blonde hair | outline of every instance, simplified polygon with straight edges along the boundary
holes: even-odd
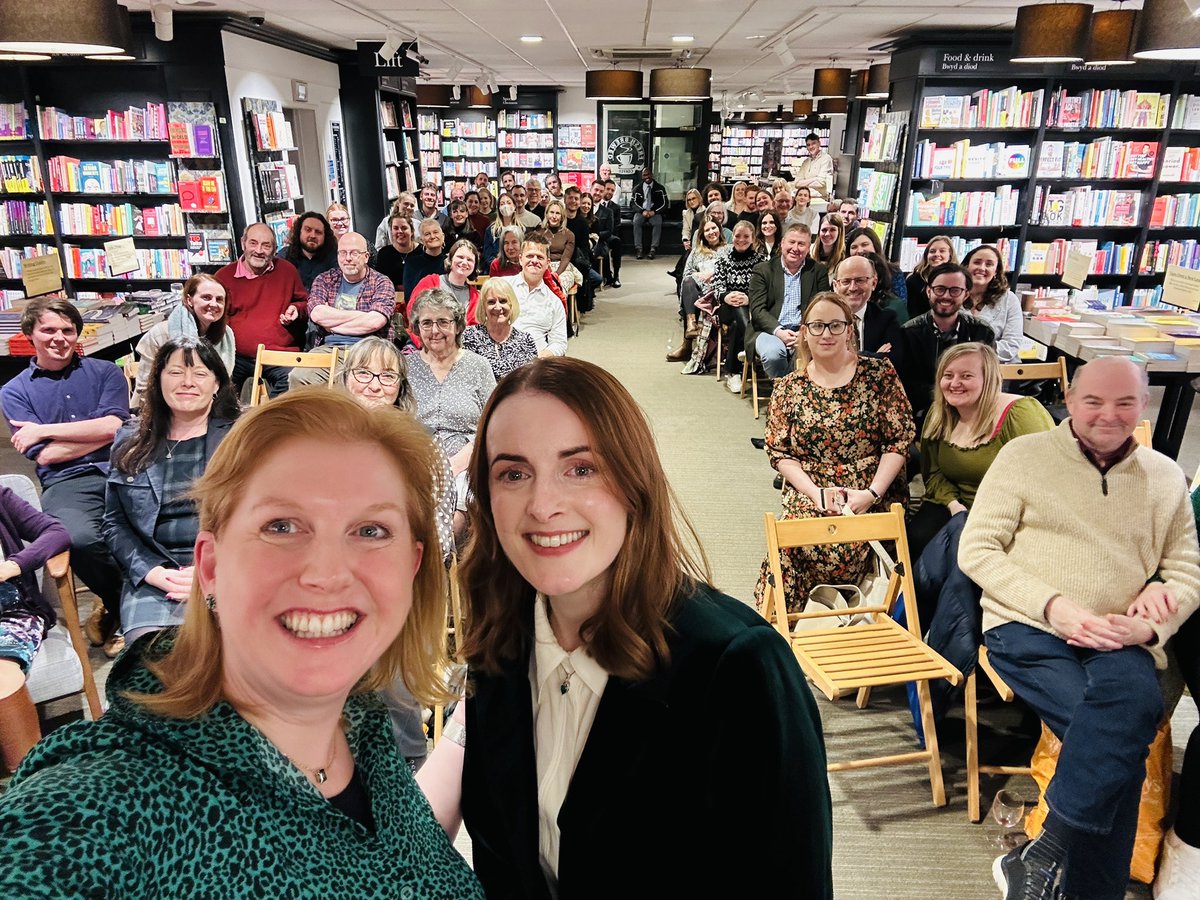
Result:
[[[850,350],[856,354],[858,350],[858,340],[855,314],[843,298],[834,292],[826,291],[813,296],[805,310],[802,319],[801,328],[808,323],[816,306],[822,302],[827,302],[837,306],[844,315],[847,323],[846,333]],[[796,372],[805,370],[812,357],[806,341],[803,336],[797,343],[796,362]]]
[[[314,387],[294,390],[243,415],[233,427],[190,492],[197,505],[200,529],[220,537],[241,502],[250,481],[281,446],[297,440],[315,441],[334,449],[340,444],[368,443],[379,448],[392,462],[406,485],[406,512],[413,540],[422,542],[425,551],[414,579],[412,608],[399,634],[353,689],[352,693],[370,692],[393,683],[398,676],[423,705],[452,699],[441,678],[447,664],[444,648],[447,585],[436,529],[434,473],[442,470],[441,456],[431,437],[413,416],[396,415],[392,408],[364,408],[347,393]],[[173,647],[166,654],[147,663],[147,668],[162,682],[162,692],[150,694],[130,692],[125,695],[152,713],[176,719],[197,718],[225,699],[223,649],[219,622],[220,598],[215,612],[209,612],[199,584],[195,579]]]
[[[481,311],[482,313],[487,300],[492,294],[502,294],[509,304],[509,314],[508,319],[510,323],[516,321],[520,312],[520,305],[512,285],[505,278],[489,278],[480,289],[476,315],[478,319]]]
[[[980,414],[976,417],[975,426],[966,439],[974,446],[990,436],[996,427],[998,414],[997,402],[1001,392],[1002,381],[998,356],[994,348],[979,342],[966,342],[949,348],[940,355],[935,372],[932,401],[922,429],[922,438],[944,441],[948,441],[960,420],[958,411],[947,402],[940,386],[940,381],[949,365],[960,358],[969,354],[978,354],[982,372],[982,385],[977,407]]]
[[[546,205],[541,225],[545,230],[549,231],[551,227],[548,222],[548,216],[550,211],[556,207],[559,211],[561,216],[559,228],[566,228],[566,216],[565,205],[562,201],[555,199],[551,199]]]

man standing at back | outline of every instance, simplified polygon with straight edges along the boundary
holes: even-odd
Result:
[[[71,561],[75,574],[99,597],[102,613],[89,622],[89,638],[105,645],[105,652],[114,657],[123,644],[118,635],[122,577],[103,538],[102,528],[111,441],[129,415],[128,385],[122,372],[111,362],[77,355],[76,347],[83,324],[79,311],[64,298],[33,298],[26,307],[21,320],[22,332],[29,337],[36,353],[29,366],[2,387],[0,402],[12,433],[11,444],[34,463],[43,488],[41,500],[44,511],[60,520],[71,535]]]
[[[833,182],[833,162],[831,156],[822,149],[820,136],[813,131],[806,136],[805,141],[808,156],[797,166],[794,176],[794,188],[805,187],[809,189],[813,205],[819,209],[823,209]]]
[[[815,294],[831,289],[826,267],[809,257],[811,233],[806,225],[794,224],[786,228],[781,240],[779,257],[760,264],[752,273],[748,295],[750,308],[751,328],[747,329],[746,350],[748,359],[756,352],[769,379],[778,379],[792,370],[803,310]]]
[[[243,256],[220,269],[213,276],[226,287],[229,326],[233,329],[236,342],[235,364],[232,378],[237,389],[253,374],[259,343],[269,350],[297,351],[301,349],[305,326],[307,293],[295,267],[285,260],[275,258],[275,239],[273,230],[264,223],[254,223],[247,227],[242,238]],[[262,370],[271,397],[287,390],[288,367],[270,366]]]
[[[1150,390],[1145,372],[1127,359],[1108,356],[1079,368],[1067,394],[1069,418],[1052,431],[1019,437],[1002,448],[983,479],[960,539],[959,562],[963,572],[982,588],[984,638],[993,667],[1062,742],[1056,770],[1044,796],[1050,809],[1039,837],[995,860],[993,875],[1006,898],[1065,898],[1069,900],[1121,900],[1126,892],[1148,750],[1164,712],[1156,670],[1166,668],[1164,644],[1200,603],[1200,553],[1185,477],[1174,461],[1133,441],[1133,431],[1144,415]]]
[[[665,188],[653,178],[652,170],[648,167],[642,170],[642,181],[633,190],[630,203],[633,214],[634,243],[637,249],[637,259],[647,257],[654,260],[661,236],[663,216],[669,202]],[[648,250],[642,232],[647,226],[651,228],[651,238]]]

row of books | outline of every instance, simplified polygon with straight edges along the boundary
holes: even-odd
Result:
[[[1200,241],[1190,239],[1186,240],[1149,241],[1144,245],[1138,270],[1139,274],[1152,274],[1165,272],[1168,265],[1176,265],[1192,269],[1200,269]]]
[[[1160,174],[1160,182],[1173,182],[1200,183],[1200,147],[1171,146],[1164,149],[1162,170]]]
[[[585,149],[595,148],[597,140],[597,128],[595,123],[585,123],[583,124],[564,124],[558,126],[558,142],[560,146],[581,147]]]
[[[281,151],[295,148],[294,138],[291,125],[286,120],[282,112],[249,113],[254,128],[257,151]]]
[[[292,224],[297,217],[296,212],[288,210],[269,213],[263,218],[264,223],[270,227],[275,235],[277,247],[282,247],[287,243],[289,234]]]
[[[1067,306],[1053,306],[1047,303],[1037,308],[1034,316],[1027,322],[1026,331],[1033,337],[1085,361],[1103,356],[1123,355],[1150,372],[1183,372],[1200,371],[1200,315],[1180,311],[1143,307],[1076,310]]]
[[[11,279],[19,279],[21,275],[21,261],[26,258],[30,258],[38,256],[57,255],[57,248],[47,244],[40,243],[36,244],[16,247],[0,247],[0,277]]]
[[[597,151],[577,148],[560,148],[557,152],[557,167],[562,170],[595,171],[597,162]]]
[[[999,185],[994,191],[944,192],[928,199],[920,192],[913,192],[909,199],[909,226],[937,226],[960,227],[983,226],[1008,226],[1016,223],[1019,192],[1013,185]]]
[[[1044,88],[1027,93],[1014,86],[996,90],[985,89],[966,95],[933,95],[922,98],[920,127],[924,129],[951,128],[1036,128],[1041,121],[1044,96]]]
[[[53,220],[47,202],[11,201],[0,202],[0,235],[50,235],[54,233]]]
[[[223,172],[206,170],[202,172],[182,171],[178,185],[180,204],[185,213],[226,213],[225,195],[225,177]]]
[[[564,187],[574,185],[584,192],[589,192],[596,178],[593,172],[566,171],[561,173],[561,179]]]
[[[1171,95],[1154,92],[1146,92],[1130,89],[1086,90],[1079,94],[1069,94],[1066,88],[1062,88],[1051,95],[1047,120],[1047,125],[1052,128],[1068,129],[1089,128],[1134,128],[1157,129],[1165,125]]]
[[[421,152],[421,160],[422,170],[426,172],[435,172],[439,170],[441,165],[441,159],[440,152],[425,150]]]
[[[1153,179],[1159,148],[1158,141],[1118,141],[1106,136],[1087,143],[1078,142],[1044,141],[1040,149],[1037,172],[1038,178],[1088,178]]]
[[[1155,198],[1152,207],[1149,225],[1150,229],[1169,227],[1200,227],[1200,192],[1171,195],[1161,195]]]
[[[1057,239],[1050,242],[1026,241],[1020,272],[1027,275],[1054,274],[1063,275],[1068,252],[1074,251],[1091,257],[1092,261],[1089,270],[1089,274],[1129,274],[1135,258],[1135,246],[1132,242],[1119,244],[1111,241]]]
[[[302,196],[297,169],[294,164],[281,162],[259,162],[256,167],[259,183],[264,199],[268,202],[282,202],[300,198]]]
[[[859,170],[859,175],[857,188],[859,205],[871,211],[891,211],[899,179],[898,175],[863,166]]]
[[[551,152],[526,152],[500,151],[499,156],[499,163],[502,168],[533,168],[552,169],[555,165],[555,154]]]
[[[30,137],[26,107],[23,103],[0,103],[0,140],[24,140]]]
[[[1139,224],[1140,207],[1144,197],[1139,191],[1119,190],[1097,190],[1089,186],[1079,186],[1063,192],[1053,192],[1042,186],[1038,186],[1035,191],[1029,224],[1050,227],[1096,227],[1100,226],[1133,227]]]
[[[167,104],[149,102],[143,107],[130,107],[123,111],[111,109],[102,117],[73,116],[55,107],[36,107],[41,137],[45,139],[92,141],[133,141],[144,140],[159,141],[168,139]]]
[[[215,158],[219,156],[213,125],[209,123],[193,123],[173,121],[167,123],[171,156],[182,158]]]
[[[385,184],[386,194],[389,200],[398,197],[401,191],[398,168],[394,167],[387,167],[385,170]]]
[[[437,132],[439,128],[439,121],[437,116],[433,114],[418,112],[418,127],[421,132]]]
[[[138,248],[136,252],[140,265],[138,270],[124,275],[114,276],[108,271],[105,251],[101,248],[92,248],[69,244],[63,245],[67,277],[82,279],[106,279],[115,277],[126,279],[186,279],[192,273],[185,250],[162,248]]]
[[[879,122],[870,128],[864,138],[860,156],[860,161],[876,162],[897,160],[903,143],[904,126],[890,123]]]
[[[86,193],[137,193],[172,194],[177,191],[174,167],[168,160],[140,160],[86,161],[71,157],[57,156],[47,160],[50,189],[57,192]]]
[[[397,118],[396,103],[390,100],[382,100],[380,105],[382,125],[386,128],[397,128],[402,126],[398,123],[403,122],[403,128],[409,129],[413,128],[412,115],[410,105],[402,100],[399,104],[401,112],[401,119]]]
[[[43,190],[40,162],[37,157],[25,155],[0,155],[0,189],[7,193],[20,193],[39,192]]]
[[[463,177],[472,178],[481,171],[485,172],[492,178],[498,177],[498,167],[495,161],[483,159],[446,159],[439,169],[448,177]]]
[[[441,142],[437,134],[428,132],[419,132],[419,146],[424,151],[440,152]]]
[[[513,132],[501,131],[498,137],[498,146],[502,148],[535,150],[540,149],[554,149],[554,134],[550,132]]]
[[[1004,269],[1009,272],[1016,270],[1017,260],[1018,241],[1004,237],[993,241],[976,238],[969,239],[959,236],[948,236],[957,259],[963,259],[970,250],[983,244],[989,244],[996,247],[1004,262]],[[923,241],[915,237],[904,237],[900,243],[899,265],[903,272],[912,272],[922,261],[928,241]]]
[[[385,162],[389,163],[398,164],[403,160],[411,160],[414,156],[412,140],[411,135],[403,135],[403,145],[405,149],[405,154],[402,159],[399,155],[397,142],[389,139],[384,141],[384,152]]]
[[[1028,177],[1032,148],[1027,144],[1010,145],[1000,142],[974,145],[968,138],[943,147],[930,140],[918,141],[914,149],[913,178],[938,179],[969,178],[974,179],[1016,179]]]
[[[477,157],[488,156],[495,156],[497,152],[497,142],[484,140],[443,140],[441,150],[443,158],[455,156],[473,156]]]
[[[58,206],[59,220],[64,235],[126,236],[182,236],[186,229],[183,211],[179,204],[167,204],[155,207],[138,207],[131,204],[105,204],[63,203]]]
[[[550,113],[501,110],[498,114],[498,126],[503,129],[553,129],[553,117]]]
[[[1200,130],[1200,94],[1182,94],[1178,98],[1173,111],[1171,127],[1176,129],[1191,130]]]
[[[496,139],[496,120],[488,118],[481,121],[464,121],[457,119],[442,119],[440,123],[440,131],[442,138],[453,138],[457,137],[483,139]]]

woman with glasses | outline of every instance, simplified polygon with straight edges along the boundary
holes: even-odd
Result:
[[[847,508],[855,514],[885,510],[890,503],[907,501],[903,472],[907,451],[915,436],[911,407],[889,359],[858,355],[854,313],[843,299],[830,291],[815,295],[803,314],[796,370],[777,381],[771,396],[765,432],[766,447],[771,463],[783,477],[783,518],[803,518],[842,514]],[[842,545],[796,548],[782,551],[783,589],[788,612],[801,611],[811,588],[818,584],[856,584],[867,574],[870,557],[869,545]],[[760,610],[769,569],[765,559],[755,593]]]
[[[997,354],[1002,364],[1018,362],[1023,331],[1023,317],[1019,298],[1009,289],[1002,257],[995,246],[985,244],[975,247],[964,256],[963,265],[971,277],[969,297],[963,306],[978,318],[990,325],[995,336]]]
[[[431,432],[449,459],[456,482],[457,509],[465,511],[468,496],[466,474],[480,414],[497,381],[491,367],[481,356],[463,348],[463,334],[466,328],[465,313],[452,294],[440,288],[434,288],[419,295],[409,309],[409,325],[419,333],[422,342],[420,353],[408,355],[408,380],[417,404],[417,417]]]
[[[483,323],[468,326],[463,335],[463,346],[485,359],[491,367],[497,382],[510,372],[537,358],[537,349],[532,336],[512,326],[519,314],[520,308],[513,286],[504,278],[492,278],[479,290],[483,314]]]
[[[340,203],[335,202],[327,207],[326,216],[332,235],[330,242],[332,246],[336,247],[340,238],[352,230],[352,225],[350,215],[346,207]],[[372,268],[376,268],[377,260],[377,252],[373,241],[367,241],[368,247],[368,265]]]

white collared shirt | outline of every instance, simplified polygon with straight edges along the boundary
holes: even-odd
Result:
[[[549,621],[547,597],[539,593],[534,600],[535,649],[530,661],[538,793],[540,862],[556,897],[560,839],[558,815],[585,745],[609,676],[582,646],[569,653],[558,644]]]
[[[865,317],[866,303],[855,313],[855,326],[857,330],[858,344],[859,351],[866,351],[865,340]]]
[[[544,349],[549,349],[553,355],[565,356],[567,347],[566,312],[561,299],[552,292],[543,281],[531,289],[526,282],[523,273],[507,277],[517,297],[519,308],[519,316],[512,324],[532,337],[536,348],[539,353]]]

